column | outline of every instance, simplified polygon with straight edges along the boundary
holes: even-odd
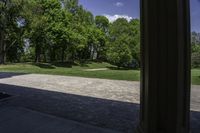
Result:
[[[189,129],[190,97],[190,31],[190,27],[189,0],[141,0],[141,51],[142,55],[141,82],[141,99],[140,122],[136,132],[141,133],[189,133]]]

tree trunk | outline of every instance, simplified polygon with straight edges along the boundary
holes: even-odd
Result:
[[[6,45],[4,41],[4,34],[2,30],[0,33],[0,64],[5,64],[6,60]]]
[[[35,52],[35,61],[36,63],[40,62],[40,56],[41,52],[40,47],[39,45],[36,45]]]
[[[55,48],[51,48],[51,54],[50,52],[51,62],[54,62],[55,60],[55,52],[56,54]]]
[[[6,52],[1,52],[0,55],[0,64],[5,64],[6,62]]]
[[[44,51],[44,61],[46,64],[47,60],[46,51],[45,53]]]
[[[62,64],[64,62],[65,52],[65,48],[62,48],[61,58]]]
[[[39,61],[39,56],[36,52],[35,61],[35,63],[38,63]]]

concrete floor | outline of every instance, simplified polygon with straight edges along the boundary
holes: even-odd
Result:
[[[3,133],[120,133],[118,132],[109,130],[92,126],[81,123],[76,122],[64,119],[49,115],[37,112],[23,108],[18,107],[0,106],[0,132]]]
[[[0,83],[12,85],[25,87],[34,88],[42,90],[52,91],[70,94],[85,96],[99,98],[118,101],[125,102],[135,103],[139,104],[139,82],[126,81],[116,80],[98,79],[96,78],[84,78],[80,77],[64,76],[51,75],[35,74],[22,74],[4,73],[0,73]]]

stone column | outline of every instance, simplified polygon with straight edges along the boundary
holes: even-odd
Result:
[[[141,0],[141,49],[142,57],[141,96],[141,100],[140,123],[137,129],[137,133],[189,133],[190,94],[190,27],[189,0]]]

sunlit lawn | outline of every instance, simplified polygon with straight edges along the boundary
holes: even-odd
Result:
[[[114,66],[107,63],[89,63],[81,65],[73,65],[71,66],[67,64],[66,65],[62,64],[51,65],[49,64],[43,64],[23,63],[18,63],[20,64],[16,64],[2,65],[0,67],[0,72],[11,72],[28,73],[47,74],[59,75],[74,76],[86,77],[93,78],[113,79],[120,80],[131,80],[138,81],[140,73],[139,70],[116,70],[116,68]],[[96,69],[99,68],[108,68],[108,70],[94,71],[86,71],[89,69]]]
[[[94,63],[79,64],[75,64],[71,65],[67,64],[59,64],[57,63],[53,65],[45,63],[47,64],[23,63],[11,64],[5,65],[1,65],[0,68],[0,72],[9,72],[28,73],[47,74],[59,75],[72,76],[76,76],[94,78],[111,79],[120,80],[135,81],[139,81],[140,77],[140,71],[138,70],[128,70],[120,69],[120,70],[116,67],[108,63],[96,63],[92,62]],[[200,69],[193,69],[192,72],[192,84],[196,85],[200,85]],[[97,69],[100,68],[107,68],[107,70],[88,71],[88,70],[93,69]]]
[[[192,75],[191,73],[192,77],[191,76],[192,79],[192,84],[200,85],[200,68],[198,69],[192,69]]]

